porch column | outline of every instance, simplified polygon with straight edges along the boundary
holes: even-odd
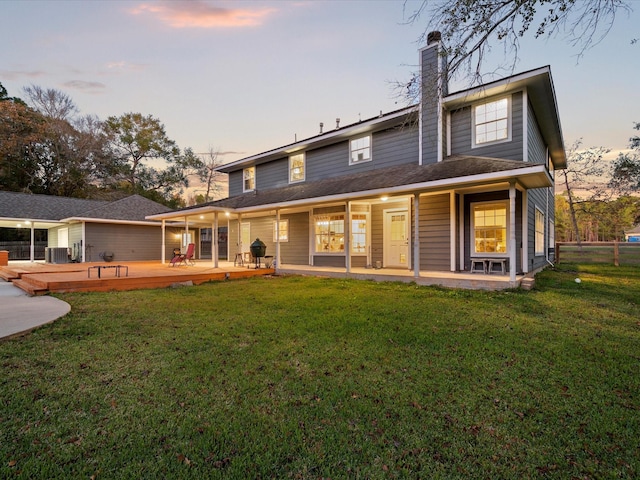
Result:
[[[456,196],[455,191],[451,191],[450,194],[450,260],[450,271],[455,273],[456,269],[456,226],[457,222],[456,213]]]
[[[86,223],[84,220],[82,223],[81,232],[80,253],[81,260],[80,261],[84,263],[86,261],[85,254],[87,241],[86,243]]]
[[[351,202],[347,200],[346,204],[344,236],[344,242],[345,262],[346,272],[349,273],[351,272],[351,265],[350,242],[350,226],[351,222],[350,217],[351,206]]]
[[[243,256],[242,235],[242,227],[241,229],[242,221],[242,214],[239,213],[237,216],[237,224],[238,229],[237,234],[237,249],[238,249],[236,253],[241,253]]]
[[[184,217],[185,227],[185,235],[184,239],[185,245],[183,246],[187,247],[189,242],[188,241],[189,230],[188,223],[188,216],[186,216]]]
[[[30,234],[30,261],[32,264],[35,260],[35,229],[34,222],[30,222],[31,227]]]
[[[166,232],[165,228],[166,226],[165,219],[162,219],[161,228],[161,234],[162,238],[161,241],[161,263],[164,264],[165,262],[166,240],[165,237]]]
[[[528,221],[525,220],[528,218],[529,205],[528,198],[528,191],[524,189],[522,196],[523,196],[522,205],[522,212],[521,214],[523,219],[522,224],[522,266],[524,274],[529,272],[529,265],[528,234]]]
[[[212,227],[212,251],[214,266],[214,268],[218,268],[219,247],[218,240],[218,213],[217,210],[214,214],[214,221]]]
[[[277,273],[277,269],[281,261],[280,258],[280,209],[276,209],[276,249],[273,266]]]
[[[509,235],[509,267],[510,283],[513,288],[516,284],[516,194],[515,181],[510,181],[509,192],[509,199],[510,203],[509,208],[509,224],[510,228]]]
[[[414,219],[414,231],[413,254],[413,263],[414,277],[417,278],[419,277],[420,267],[420,246],[419,223],[419,217],[420,197],[417,192],[414,196],[414,203],[413,207]]]

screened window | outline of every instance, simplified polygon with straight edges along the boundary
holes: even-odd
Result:
[[[350,163],[352,164],[369,161],[371,160],[371,136],[366,136],[356,139],[350,141]]]
[[[344,252],[344,214],[334,214],[330,215],[317,215],[314,220],[315,228],[315,249],[316,253],[337,253]]]
[[[536,208],[535,213],[535,255],[544,255],[545,218],[544,213]]]
[[[301,153],[289,157],[289,182],[292,183],[303,181],[305,180],[305,153]]]
[[[243,170],[243,191],[248,192],[246,191],[251,191],[255,190],[255,167],[248,167]]]
[[[510,107],[508,98],[504,98],[499,100],[475,106],[474,109],[474,145],[478,145],[505,140],[509,139],[509,113]]]
[[[288,239],[289,231],[288,227],[289,225],[288,220],[280,220],[279,222],[275,221],[274,223],[273,236],[273,241],[276,242],[278,241],[283,242],[288,242],[289,238]]]
[[[481,204],[473,206],[473,230],[474,238],[473,245],[475,254],[503,254],[507,252],[507,208],[506,203],[492,204]]]
[[[365,254],[367,251],[367,231],[368,223],[366,214],[352,214],[351,219],[351,252],[354,254]]]

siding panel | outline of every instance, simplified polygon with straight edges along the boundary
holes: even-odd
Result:
[[[471,106],[465,107],[455,111],[451,112],[451,154],[480,156],[516,160],[523,160],[523,107],[522,109],[523,96],[521,92],[512,95],[512,134],[511,141],[487,145],[482,147],[472,148],[472,110]]]
[[[419,230],[421,243],[420,248],[420,270],[446,271],[450,271],[450,198],[448,193],[436,195],[424,196],[420,198],[419,225]]]

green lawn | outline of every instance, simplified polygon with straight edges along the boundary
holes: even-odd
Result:
[[[73,307],[69,315],[22,338],[0,342],[0,478],[334,478],[576,478],[580,479],[640,477],[640,268],[566,265],[540,274],[535,291],[473,292],[403,284],[302,277],[259,278],[175,289],[59,295]]]

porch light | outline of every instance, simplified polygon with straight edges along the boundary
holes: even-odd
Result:
[[[381,199],[381,201],[386,202],[388,200],[388,196],[384,195],[386,196],[382,196]]]
[[[226,217],[230,217],[230,213],[228,211],[226,212],[225,213]]]

